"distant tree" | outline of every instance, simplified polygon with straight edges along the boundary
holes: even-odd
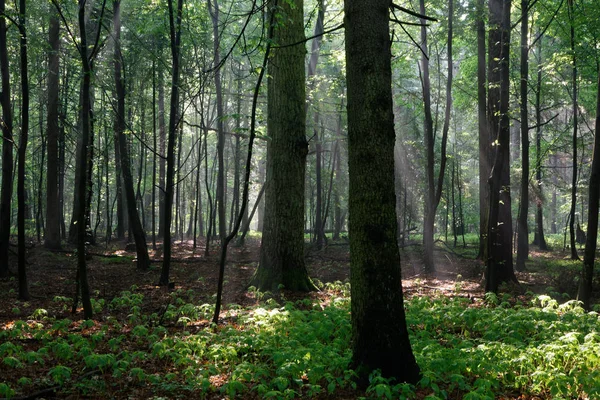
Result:
[[[384,376],[394,378],[399,381],[415,383],[419,380],[420,372],[411,349],[405,318],[401,280],[400,258],[397,242],[396,204],[394,180],[394,148],[395,138],[391,80],[391,61],[389,20],[389,9],[392,4],[390,0],[345,0],[345,31],[348,131],[349,201],[349,229],[351,264],[352,367],[358,374],[359,383],[367,386],[369,374],[379,368]]]
[[[494,141],[494,160],[489,181],[490,199],[488,231],[488,253],[485,288],[486,292],[497,292],[500,283],[511,281],[517,282],[513,267],[512,238],[512,219],[511,208],[509,147],[510,143],[510,131],[508,111],[509,101],[509,58],[510,36],[510,0],[489,0],[489,5],[488,72],[488,126]]]
[[[281,284],[288,290],[303,291],[313,290],[314,286],[308,276],[304,259],[304,221],[305,167],[308,150],[308,145],[305,135],[305,60],[306,50],[304,45],[303,0],[280,1],[276,0],[269,5],[269,13],[275,13],[275,28],[271,40],[275,42],[269,64],[267,133],[269,137],[267,148],[267,174],[266,179],[264,223],[259,266],[251,284],[262,290],[279,290]]]

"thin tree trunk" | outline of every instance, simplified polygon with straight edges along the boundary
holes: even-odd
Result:
[[[424,110],[424,141],[426,157],[426,164],[425,168],[426,176],[426,192],[424,206],[423,247],[424,263],[425,273],[429,273],[433,272],[435,267],[433,258],[435,211],[435,182],[434,171],[435,161],[434,148],[435,136],[431,107],[431,88],[429,66],[429,55],[426,21],[421,18],[421,48],[422,52],[421,57],[420,68]],[[419,0],[421,14],[426,15],[425,4],[425,0]]]
[[[170,108],[169,133],[166,157],[167,170],[166,173],[165,199],[164,228],[163,261],[159,285],[164,286],[169,286],[169,280],[171,256],[171,220],[172,214],[171,209],[173,204],[175,143],[179,118],[178,114],[179,100],[179,73],[182,9],[184,0],[177,0],[177,9],[173,10],[173,0],[168,0],[171,50],[173,63]]]
[[[48,88],[47,92],[48,98],[47,125],[47,156],[46,205],[46,231],[44,243],[45,247],[51,249],[61,249],[59,200],[58,191],[59,168],[58,170],[59,149],[58,145],[59,129],[59,73],[60,29],[58,17],[56,11],[52,11],[50,20],[49,39],[50,48],[48,52]]]
[[[87,194],[87,188],[88,144],[90,139],[91,111],[91,94],[90,92],[92,71],[88,54],[85,8],[86,0],[79,0],[79,10],[78,15],[80,39],[79,51],[82,64],[82,70],[83,80],[81,102],[82,100],[81,123],[81,145],[76,178],[79,182],[77,195],[81,199],[85,199]],[[77,249],[78,267],[77,272],[78,278],[77,282],[80,288],[85,319],[91,319],[93,312],[90,297],[90,291],[87,276],[86,249],[86,230],[87,218],[86,206],[87,202],[83,201],[76,216],[76,220],[79,227],[77,230]]]
[[[18,232],[18,270],[19,292],[19,299],[26,301],[30,298],[28,287],[26,267],[25,219],[26,197],[25,186],[26,170],[26,160],[29,123],[29,89],[28,66],[27,41],[26,20],[26,0],[19,0],[19,20],[20,42],[20,61],[22,106],[21,113],[22,120],[18,153],[18,185],[17,189],[18,205],[18,214],[17,218]]]
[[[529,154],[529,135],[528,108],[529,54],[529,34],[528,16],[529,0],[521,0],[521,41],[520,46],[521,54],[520,77],[520,102],[521,134],[521,161],[522,165],[520,190],[521,196],[517,229],[517,244],[516,271],[525,271],[525,262],[528,258],[529,254],[528,227],[529,193],[529,173],[530,169]]]
[[[10,89],[10,77],[8,60],[7,41],[6,35],[7,29],[4,15],[5,9],[5,0],[0,0],[0,74],[2,83],[2,87],[0,99],[2,110],[2,134],[3,138],[2,143],[2,179],[0,201],[0,278],[7,277],[9,273],[8,264],[8,256],[10,240],[11,216],[11,205],[13,186],[13,125]]]
[[[577,60],[575,50],[575,43],[574,0],[568,0],[568,7],[570,26],[570,41],[572,56],[572,72],[573,124],[572,147],[573,155],[572,162],[571,203],[569,223],[569,228],[571,255],[571,259],[575,260],[579,260],[576,247],[575,222],[575,213],[577,201],[577,164],[578,160],[577,151],[578,119],[577,77]]]
[[[536,89],[535,111],[536,117],[536,183],[537,187],[536,228],[534,243],[538,246],[540,250],[544,251],[549,250],[544,235],[543,218],[543,207],[544,201],[542,181],[542,156],[541,141],[542,137],[541,120],[541,101],[542,79],[542,74],[543,66],[541,61],[542,47],[542,36],[538,40],[537,74]]]
[[[591,304],[592,287],[594,275],[594,265],[597,245],[600,192],[600,66],[597,62],[598,77],[597,106],[595,125],[594,146],[593,151],[591,173],[589,184],[588,217],[588,230],[586,240],[582,273],[582,278],[579,285],[578,300],[582,301],[586,310],[590,310]]]
[[[124,118],[125,110],[125,87],[121,72],[121,62],[122,58],[120,42],[121,21],[120,18],[120,0],[113,0],[113,22],[115,50],[114,59],[114,69],[117,100],[117,105],[115,125],[115,134],[118,139],[119,152],[121,157],[118,163],[120,163],[128,211],[129,220],[136,246],[137,260],[137,268],[141,270],[147,270],[150,265],[145,233],[142,226],[136,207],[136,202],[131,171],[130,160],[127,145],[127,139],[125,135],[125,122]]]

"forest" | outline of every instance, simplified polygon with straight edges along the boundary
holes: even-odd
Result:
[[[600,7],[588,0],[0,0],[0,343],[0,400],[9,399],[473,399],[600,399],[600,280],[596,260],[600,198],[600,51]]]

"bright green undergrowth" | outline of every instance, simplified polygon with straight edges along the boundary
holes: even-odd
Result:
[[[195,304],[193,292],[175,291],[171,303],[162,313],[142,314],[143,295],[133,288],[107,304],[95,302],[97,308],[128,313],[125,321],[110,317],[101,322],[54,320],[41,311],[34,313],[27,322],[18,321],[0,333],[0,373],[20,378],[0,384],[0,397],[9,397],[46,386],[61,385],[65,393],[76,391],[85,395],[108,393],[114,396],[142,389],[170,398],[207,397],[214,394],[236,398],[251,397],[281,399],[306,398],[354,390],[353,372],[347,368],[351,357],[349,342],[351,331],[348,294],[348,285],[338,284],[322,288],[330,295],[325,302],[309,299],[279,304],[271,299],[247,310],[231,304],[226,324],[215,327],[208,324],[213,306]],[[573,301],[561,304],[547,296],[535,297],[532,304],[512,305],[507,299],[489,295],[484,302],[473,304],[467,298],[413,298],[407,301],[407,317],[414,352],[424,377],[416,386],[394,383],[374,374],[369,389],[357,395],[372,398],[411,398],[417,395],[431,399],[493,399],[502,395],[510,397],[523,393],[553,399],[600,398],[600,325],[597,313],[586,313]],[[90,371],[99,371],[105,379],[79,378]],[[35,348],[24,345],[25,340],[39,344]],[[55,298],[57,303],[68,302],[67,298]],[[32,369],[39,372],[30,376]]]

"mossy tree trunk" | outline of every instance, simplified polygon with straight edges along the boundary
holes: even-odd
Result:
[[[308,276],[304,260],[304,219],[305,167],[308,150],[308,145],[305,135],[305,55],[303,15],[303,0],[274,1],[268,11],[275,14],[275,25],[272,38],[274,46],[282,46],[274,49],[268,67],[268,137],[264,224],[260,259],[260,263],[251,284],[259,289],[276,291],[281,288],[297,291],[309,291],[315,288]]]
[[[390,35],[388,18],[391,0],[345,0],[345,31],[347,71],[349,190],[349,229],[351,260],[351,293],[353,368],[358,374],[359,383],[366,386],[370,372],[379,368],[384,376],[395,378],[399,381],[414,383],[419,380],[420,372],[411,349],[404,312],[399,251],[397,243],[396,205],[394,181],[394,150],[395,136],[392,104]]]
[[[489,181],[490,195],[490,209],[488,229],[488,253],[485,288],[486,292],[497,292],[500,283],[512,281],[517,282],[513,269],[512,236],[512,217],[511,208],[509,147],[510,143],[510,131],[508,111],[509,99],[509,53],[510,31],[510,0],[489,0],[489,15],[490,27],[488,47],[489,51],[488,66],[489,87],[488,92],[488,109],[489,129],[495,141],[495,156]]]

